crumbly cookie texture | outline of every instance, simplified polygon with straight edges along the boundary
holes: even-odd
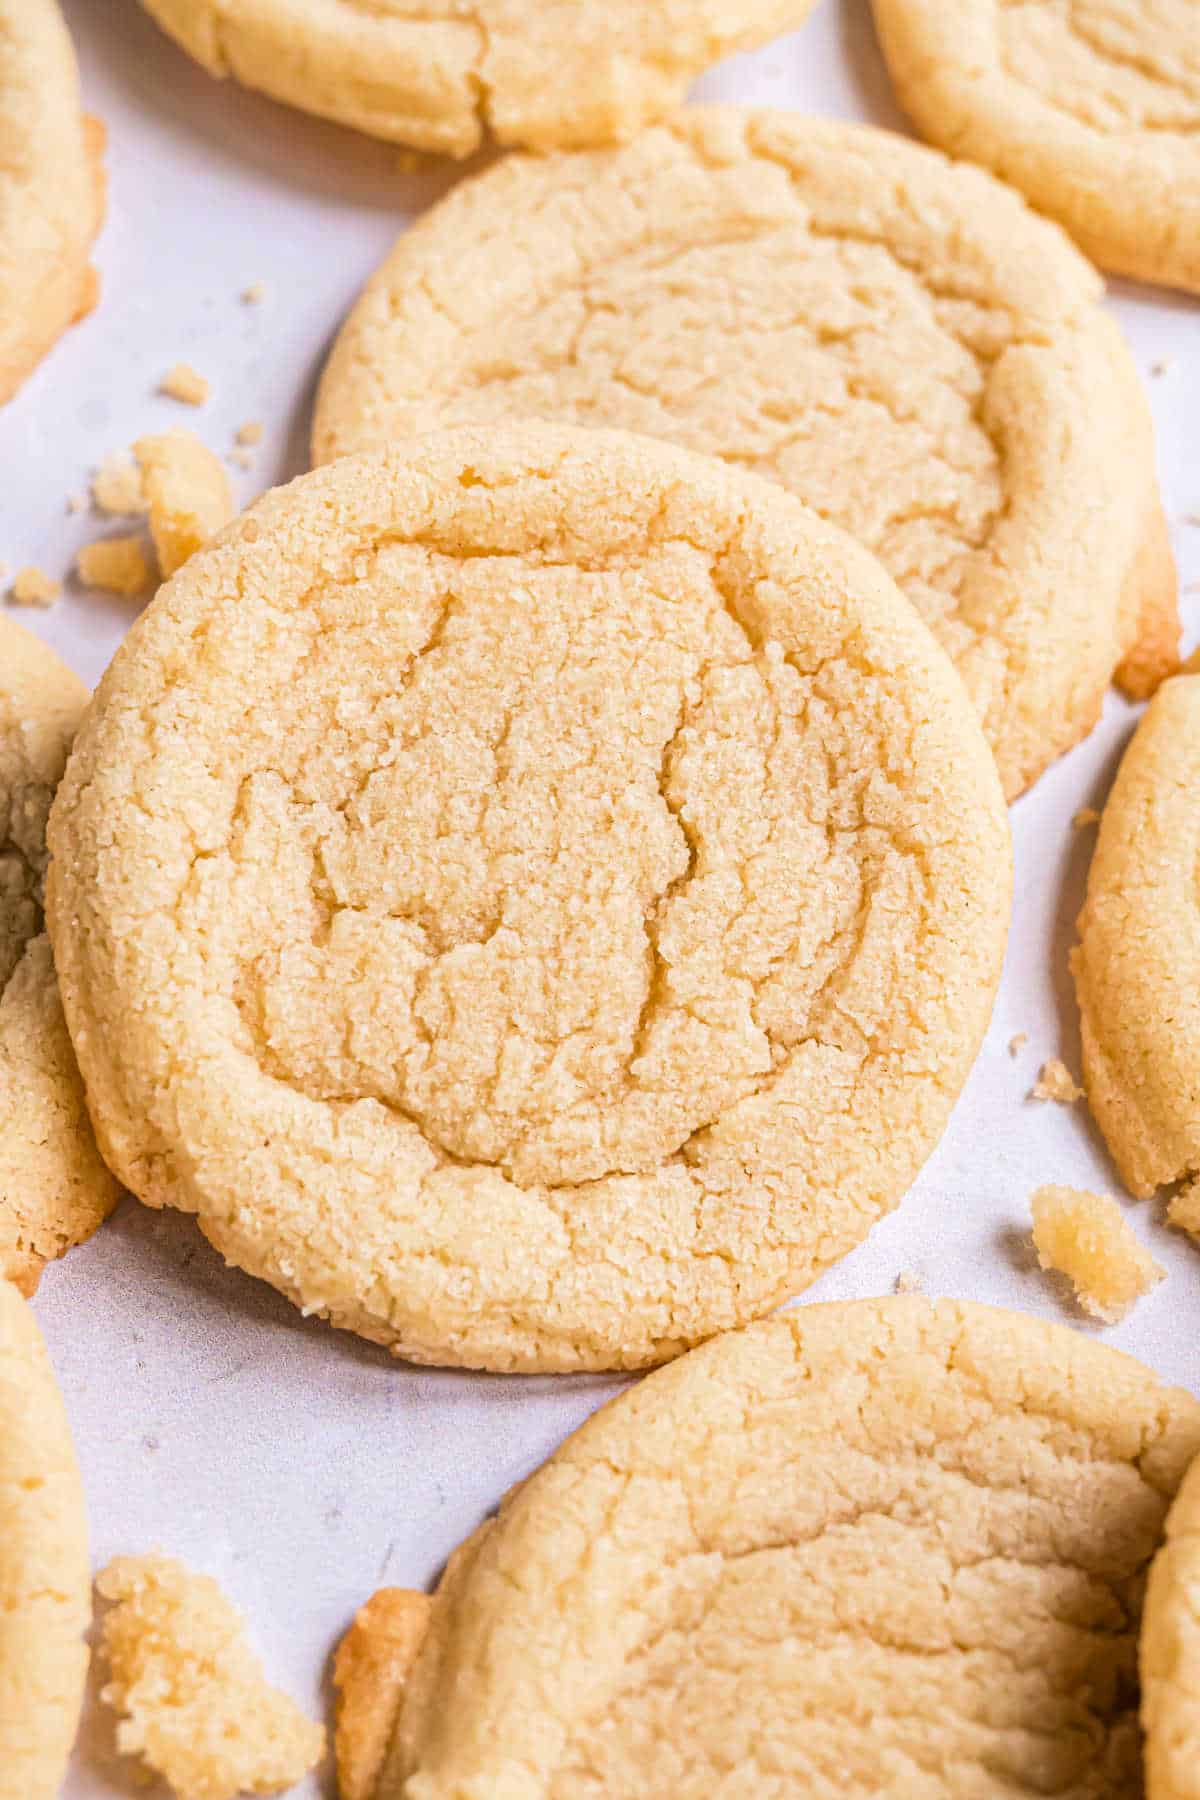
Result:
[[[418,1359],[516,1369],[639,1367],[769,1307],[851,1247],[902,1194],[940,1133],[985,1029],[1003,953],[1010,885],[1007,823],[992,758],[952,668],[873,558],[778,488],[649,439],[532,425],[457,433],[338,463],[265,497],[162,588],[106,675],[54,814],[50,907],[66,1004],[107,1156],[145,1202],[193,1211],[221,1253],[317,1312]]]
[[[1147,1800],[1200,1800],[1200,1464],[1198,1460],[1192,1467],[1169,1514],[1166,1526],[1166,1541],[1153,1561],[1145,1598],[1140,1654]]]
[[[78,76],[71,42],[55,0],[0,0],[0,140],[11,149],[0,156],[0,404],[9,398],[68,327],[92,309],[98,296],[98,281],[88,259],[104,213],[103,127],[81,112]]]
[[[214,76],[232,76],[280,100],[384,138],[463,158],[478,149],[488,131],[501,142],[544,149],[626,140],[680,102],[694,77],[723,57],[800,25],[813,0],[590,0],[421,0],[421,5],[363,5],[360,0],[142,0],[149,13]]]
[[[954,0],[872,0],[881,41],[900,100],[923,134],[954,154],[982,163],[1023,191],[1039,210],[1060,221],[1101,268],[1200,292],[1200,42],[1195,0]]]
[[[125,517],[141,515],[147,510],[141,472],[127,452],[114,452],[106,456],[98,468],[91,482],[92,501],[97,510],[106,514]]]
[[[121,535],[98,540],[80,548],[77,558],[77,567],[80,580],[87,587],[114,593],[126,597],[134,597],[144,592],[152,580],[151,566],[141,538],[135,535]]]
[[[1101,281],[1056,230],[983,173],[870,127],[770,113],[694,106],[619,152],[510,160],[460,187],[400,239],[343,328],[321,382],[312,444],[316,462],[461,422],[493,427],[524,416],[627,428],[674,440],[775,480],[874,550],[953,658],[983,721],[1011,797],[1091,729],[1115,667],[1142,693],[1177,664],[1176,578],[1155,477],[1149,413],[1130,354],[1099,305]]]
[[[1114,1199],[1062,1186],[1047,1185],[1032,1195],[1033,1239],[1041,1268],[1067,1275],[1084,1310],[1109,1324],[1121,1321],[1137,1301],[1165,1278],[1166,1271],[1143,1248]]]
[[[227,524],[234,514],[230,484],[218,458],[191,432],[175,430],[162,434],[142,436],[134,446],[160,571],[164,580],[176,572],[190,556]]]
[[[1071,1105],[1084,1097],[1084,1091],[1075,1081],[1066,1065],[1059,1058],[1052,1058],[1043,1064],[1029,1097],[1035,1100],[1066,1105]]]
[[[1200,1112],[1195,1101],[1200,1072],[1200,905],[1196,885],[1200,829],[1194,798],[1200,778],[1200,675],[1185,674],[1165,684],[1151,703],[1126,751],[1102,817],[1072,963],[1082,1022],[1083,1074],[1089,1103],[1130,1192],[1145,1198],[1161,1186],[1200,1174]]]
[[[111,1676],[100,1697],[123,1716],[117,1727],[117,1745],[124,1754],[140,1756],[147,1769],[162,1777],[180,1800],[231,1800],[242,1794],[271,1795],[292,1787],[322,1759],[325,1741],[323,1728],[306,1717],[287,1696],[267,1683],[259,1660],[247,1643],[242,1619],[214,1581],[161,1554],[116,1558],[96,1580],[97,1593],[114,1604],[101,1623],[101,1648]]]
[[[1125,1799],[1139,1790],[1137,1655],[1142,1589],[1170,1504],[1200,1443],[1200,1404],[1132,1360],[1069,1329],[977,1305],[894,1298],[796,1309],[696,1350],[604,1407],[513,1495],[451,1562],[410,1677],[375,1800],[518,1793],[530,1800],[639,1793],[702,1800],[737,1778],[741,1791],[958,1800],[964,1793]]]
[[[385,1759],[405,1686],[429,1623],[434,1601],[425,1593],[395,1588],[381,1589],[362,1606],[339,1645],[334,1660],[334,1682],[337,1692],[335,1747],[339,1800],[372,1800]]]
[[[0,1800],[56,1800],[78,1724],[88,1659],[85,1636],[91,1617],[86,1517],[81,1482],[60,1393],[33,1314],[11,1284],[0,1277]]]
[[[27,565],[16,572],[11,586],[10,597],[15,605],[45,609],[54,604],[61,594],[61,584],[50,577],[37,565]]]
[[[45,832],[50,804],[89,694],[47,646],[0,614],[0,1272],[27,1294],[35,1289],[43,1264],[90,1236],[117,1201],[118,1186],[101,1161],[87,1115],[83,1089],[63,1016],[50,944],[44,930],[42,908],[47,859]]]

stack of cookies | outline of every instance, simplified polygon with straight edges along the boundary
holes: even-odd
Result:
[[[291,104],[417,148],[466,157],[488,136],[513,149],[408,229],[343,324],[319,386],[309,474],[267,495],[179,564],[133,627],[92,699],[39,641],[0,616],[0,1306],[0,1514],[0,1797],[55,1795],[79,1712],[88,1604],[83,1497],[50,1367],[19,1289],[101,1223],[120,1191],[191,1214],[221,1255],[312,1313],[419,1363],[513,1372],[658,1370],[577,1432],[456,1554],[434,1598],[386,1589],[365,1606],[339,1651],[337,1753],[343,1800],[730,1795],[1135,1795],[1144,1763],[1152,1800],[1200,1795],[1200,1644],[1197,1635],[1200,1402],[1079,1333],[962,1301],[864,1300],[764,1316],[801,1292],[899,1203],[941,1137],[989,1025],[1012,904],[1007,805],[1091,731],[1111,682],[1150,705],[1105,812],[1076,959],[1088,1097],[1132,1193],[1173,1185],[1172,1220],[1200,1234],[1200,940],[1190,782],[1200,774],[1200,676],[1179,670],[1177,591],[1146,400],[1093,264],[1200,291],[1200,26],[1192,0],[933,4],[875,0],[882,45],[914,122],[967,163],[861,124],[678,102],[709,62],[801,23],[806,0],[491,0],[363,7],[354,0],[144,0],[194,58]],[[195,1800],[283,1790],[322,1755],[321,1732],[265,1684],[222,1600],[161,1558],[125,1561],[105,1576],[107,1650],[125,1747]],[[98,150],[54,0],[0,0],[0,121],[20,153],[0,180],[0,399],[90,302]]]

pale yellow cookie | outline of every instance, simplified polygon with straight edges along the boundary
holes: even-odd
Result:
[[[47,856],[45,837],[47,813],[88,695],[86,689],[47,646],[0,613],[0,1272],[27,1294],[35,1289],[43,1264],[90,1236],[116,1202],[119,1186],[100,1160],[88,1119],[82,1085],[63,1018],[50,945],[42,924],[42,905]]]
[[[1101,268],[1200,292],[1200,17],[1195,0],[936,0],[872,0],[882,45],[900,100],[922,133],[952,153],[982,163],[1023,191],[1038,209],[1061,222]]]
[[[260,1661],[248,1644],[240,1615],[211,1578],[194,1574],[178,1561],[159,1554],[116,1558],[97,1579],[97,1593],[114,1604],[104,1617],[101,1630],[102,1653],[111,1674],[101,1699],[123,1715],[116,1730],[119,1750],[141,1758],[147,1769],[161,1776],[180,1800],[233,1800],[241,1794],[272,1795],[291,1788],[322,1759],[325,1742],[324,1728],[307,1718],[288,1696],[266,1682]]]
[[[106,1155],[145,1202],[191,1210],[222,1253],[316,1312],[419,1360],[519,1369],[640,1367],[767,1309],[846,1251],[900,1198],[941,1132],[989,1018],[1010,904],[1007,826],[992,759],[952,668],[873,558],[776,487],[652,440],[532,425],[453,434],[330,466],[266,497],[163,587],[103,680],[54,809],[49,909],[67,1006]]]
[[[1140,693],[1176,665],[1176,582],[1155,482],[1149,415],[1128,350],[1099,306],[1101,282],[1057,230],[983,173],[869,127],[775,114],[693,107],[619,152],[509,160],[458,189],[403,236],[350,315],[322,380],[313,437],[317,462],[456,422],[498,427],[514,416],[551,416],[581,425],[616,425],[670,438],[776,480],[873,549],[951,653],[981,716],[1011,797],[1091,728],[1117,664]]]
[[[103,127],[81,113],[78,77],[72,45],[55,0],[0,0],[0,403],[8,399],[67,328],[94,306],[99,288],[88,258],[104,212]]]
[[[1145,1598],[1140,1653],[1147,1800],[1200,1800],[1200,1459],[1194,1463],[1167,1518],[1166,1541],[1152,1564]]]
[[[394,1714],[390,1752],[369,1800],[455,1800],[468,1795],[573,1800],[632,1795],[707,1800],[714,1794],[805,1796],[807,1800],[1008,1800],[1021,1795],[1126,1800],[1140,1791],[1137,1661],[1142,1588],[1172,1500],[1200,1441],[1200,1403],[1136,1362],[1064,1328],[969,1304],[897,1298],[801,1308],[706,1345],[607,1405],[516,1491],[450,1563],[413,1669],[380,1687]]]
[[[476,150],[488,130],[501,142],[545,148],[622,141],[679,103],[693,78],[729,52],[754,46],[802,23],[813,0],[471,0],[250,0],[142,0],[151,15],[214,76],[229,76],[295,106],[388,139],[461,157]]]
[[[56,1800],[78,1723],[88,1659],[84,1636],[90,1620],[90,1578],[84,1498],[68,1425],[55,1377],[33,1314],[12,1285],[0,1277],[0,1800]]]
[[[1184,674],[1163,685],[1146,712],[1124,756],[1100,824],[1072,965],[1082,1018],[1083,1072],[1088,1101],[1126,1183],[1134,1195],[1147,1197],[1162,1185],[1200,1174],[1200,897],[1196,887],[1200,854],[1200,675]]]

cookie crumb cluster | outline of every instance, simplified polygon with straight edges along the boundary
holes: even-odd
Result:
[[[97,1577],[97,1592],[113,1604],[101,1625],[101,1651],[110,1675],[100,1697],[122,1716],[117,1728],[118,1747],[124,1754],[140,1756],[147,1769],[162,1777],[181,1800],[234,1800],[237,1795],[276,1793],[299,1782],[321,1760],[325,1745],[324,1728],[307,1718],[290,1698],[266,1682],[260,1662],[248,1644],[240,1615],[211,1578],[194,1574],[181,1563],[160,1554],[117,1558]]]
[[[1148,1293],[1164,1279],[1166,1272],[1143,1248],[1114,1199],[1063,1186],[1047,1185],[1032,1195],[1033,1240],[1041,1269],[1063,1274],[1071,1281],[1082,1309],[1106,1323],[1116,1323],[1125,1317],[1138,1299]]]
[[[233,503],[228,481],[217,457],[192,433],[178,429],[138,438],[130,453],[116,452],[105,459],[92,482],[92,495],[98,510],[114,515],[147,517],[153,556],[141,538],[129,536],[102,540],[85,547],[78,556],[79,574],[85,585],[131,597],[143,591],[157,575],[165,580],[233,517]]]
[[[1043,1064],[1030,1096],[1034,1100],[1072,1106],[1084,1096],[1084,1090],[1076,1082],[1063,1062],[1057,1058],[1051,1058]]]
[[[27,565],[16,572],[10,590],[10,597],[13,603],[19,606],[44,609],[52,605],[61,593],[61,584],[50,577],[37,565]]]

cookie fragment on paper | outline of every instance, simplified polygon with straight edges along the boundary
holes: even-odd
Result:
[[[1065,1274],[1074,1286],[1079,1304],[1090,1314],[1108,1323],[1117,1323],[1129,1312],[1136,1300],[1152,1290],[1167,1273],[1140,1244],[1116,1202],[1110,1198],[1061,1186],[1047,1185],[1032,1195],[1033,1239],[1041,1269]]]
[[[397,1717],[404,1688],[426,1632],[433,1606],[432,1597],[414,1590],[387,1588],[377,1591],[361,1608],[336,1650],[333,1675],[337,1696],[335,1723],[335,1754],[339,1800],[372,1800]]]
[[[81,548],[77,557],[77,567],[80,579],[86,587],[109,592],[125,597],[133,597],[143,592],[152,581],[152,569],[141,538],[137,536],[116,536],[94,542]]]
[[[91,486],[92,501],[98,511],[114,516],[137,517],[147,510],[141,474],[136,465],[125,452],[113,452],[104,458],[92,479]]]
[[[101,1651],[111,1675],[100,1697],[123,1716],[117,1727],[117,1744],[122,1754],[139,1756],[147,1769],[162,1777],[181,1800],[233,1800],[241,1794],[276,1794],[294,1785],[321,1760],[326,1734],[284,1694],[267,1684],[259,1661],[247,1643],[242,1618],[211,1578],[194,1574],[176,1560],[156,1553],[115,1559],[97,1579],[100,1597],[115,1603],[101,1626]]]
[[[1036,1082],[1029,1097],[1038,1101],[1049,1101],[1065,1105],[1074,1104],[1083,1097],[1084,1090],[1075,1082],[1066,1066],[1060,1059],[1052,1058],[1043,1064]]]
[[[17,571],[9,591],[9,597],[15,605],[47,609],[55,602],[61,593],[61,584],[50,577],[36,565],[28,565]]]
[[[178,429],[139,438],[133,446],[148,510],[150,527],[162,577],[168,578],[233,517],[233,500],[228,480],[218,458],[191,432]]]
[[[183,363],[177,363],[171,367],[163,377],[160,386],[160,391],[168,396],[188,405],[203,406],[211,395],[210,383],[191,366]]]

